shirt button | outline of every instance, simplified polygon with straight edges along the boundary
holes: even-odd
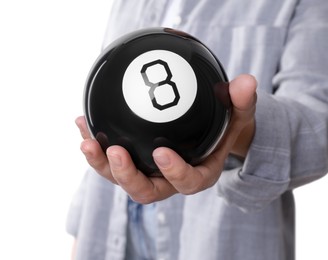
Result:
[[[164,224],[166,220],[166,217],[164,213],[163,212],[159,212],[161,213],[158,213],[157,217],[160,224]]]

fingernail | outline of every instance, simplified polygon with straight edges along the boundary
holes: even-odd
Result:
[[[159,155],[154,154],[154,159],[157,165],[161,167],[165,168],[169,166],[171,162],[169,157],[165,154],[157,154]]]
[[[117,154],[109,153],[108,155],[110,162],[111,167],[117,169],[121,168],[122,164],[122,161],[121,157]]]

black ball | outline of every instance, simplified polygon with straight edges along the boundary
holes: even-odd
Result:
[[[104,151],[111,145],[120,145],[128,150],[137,168],[147,175],[152,176],[161,175],[152,157],[152,152],[155,148],[164,146],[173,149],[190,164],[197,165],[212,152],[222,137],[227,127],[230,117],[230,111],[231,103],[228,88],[228,79],[220,63],[210,50],[198,40],[183,32],[167,28],[152,28],[141,30],[125,35],[114,42],[103,51],[91,69],[86,82],[84,100],[84,112],[90,132],[98,141]]]

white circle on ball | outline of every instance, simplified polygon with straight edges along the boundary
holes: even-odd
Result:
[[[173,52],[165,50],[153,50],[144,53],[135,58],[128,66],[124,74],[122,84],[123,96],[129,108],[138,116],[150,122],[163,123],[172,121],[179,118],[185,114],[194,103],[197,93],[197,80],[194,71],[188,62],[179,55]]]

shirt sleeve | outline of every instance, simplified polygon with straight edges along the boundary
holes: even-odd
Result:
[[[292,19],[281,58],[279,70],[273,80],[273,84],[276,90],[274,96],[258,90],[257,110],[255,115],[256,125],[256,133],[242,167],[223,172],[217,185],[219,194],[225,198],[229,203],[234,204],[245,210],[260,210],[287,190],[295,188],[313,181],[325,175],[328,170],[328,56],[327,48],[328,36],[328,2],[321,0],[299,2]]]

